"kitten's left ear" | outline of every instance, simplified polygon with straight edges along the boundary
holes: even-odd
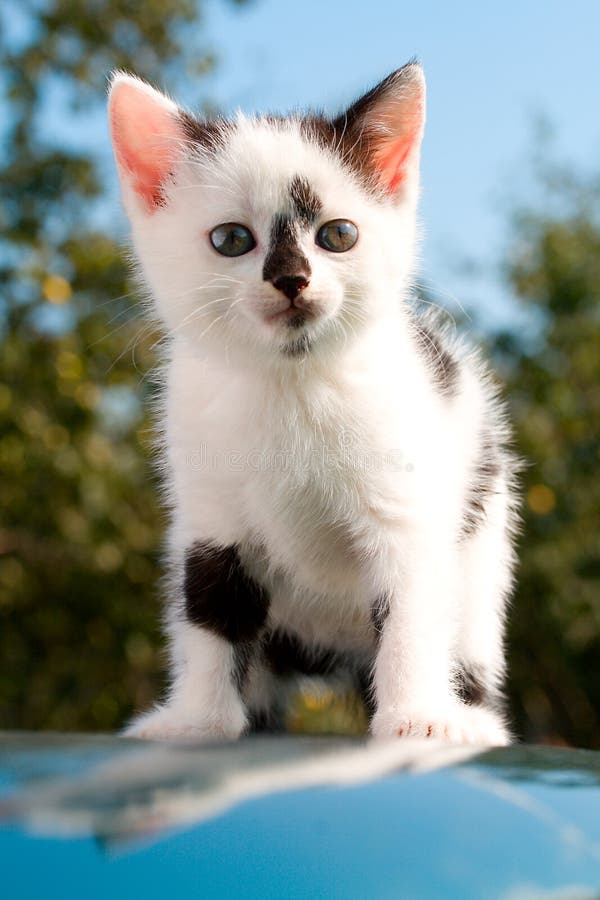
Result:
[[[130,187],[141,200],[147,212],[151,213],[163,204],[163,187],[171,174],[181,150],[183,134],[178,106],[167,97],[136,77],[116,72],[111,82],[109,98],[109,117],[112,140],[120,178],[124,185]]]
[[[362,170],[367,172],[386,193],[397,196],[411,183],[416,183],[418,175],[419,152],[425,120],[425,81],[422,68],[417,62],[411,62],[393,73],[356,102],[333,123],[339,133],[345,132],[350,153]]]

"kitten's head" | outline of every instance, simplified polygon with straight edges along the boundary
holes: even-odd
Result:
[[[136,250],[160,314],[169,331],[196,345],[208,341],[219,347],[245,345],[274,357],[291,359],[344,343],[397,302],[399,293],[410,276],[413,262],[419,152],[424,121],[425,89],[421,67],[412,62],[391,75],[334,120],[315,116],[266,117],[205,121],[193,117],[162,94],[132,76],[116,74],[110,91],[110,124],[125,206],[130,218]]]

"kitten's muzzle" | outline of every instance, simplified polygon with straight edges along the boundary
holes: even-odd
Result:
[[[305,273],[295,275],[281,275],[272,281],[273,286],[282,294],[277,302],[279,308],[274,310],[272,305],[267,317],[270,322],[280,322],[292,328],[300,328],[305,324],[308,318],[312,318],[316,312],[311,298],[307,297],[304,292],[309,284],[309,277]]]
[[[282,275],[272,282],[274,287],[285,295],[290,301],[294,302],[309,283],[308,278],[303,275]]]

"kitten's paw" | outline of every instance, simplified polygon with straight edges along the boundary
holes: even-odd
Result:
[[[204,742],[228,739],[237,739],[245,728],[246,722],[243,718],[226,722],[221,720],[208,722],[191,719],[177,711],[165,706],[144,714],[133,720],[122,732],[123,737],[152,740],[196,742]]]
[[[500,716],[488,709],[478,706],[470,706],[460,703],[454,703],[429,715],[426,710],[410,709],[395,711],[385,711],[376,713],[371,726],[372,734],[379,737],[399,736],[405,738],[430,738],[454,744],[469,744],[485,746],[505,746],[511,742],[510,735]]]

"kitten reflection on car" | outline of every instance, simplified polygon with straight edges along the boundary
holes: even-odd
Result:
[[[131,75],[116,73],[110,88],[110,123],[121,187],[139,264],[169,342],[164,417],[165,476],[172,510],[168,546],[167,630],[170,639],[171,683],[165,700],[133,720],[126,733],[137,737],[191,739],[235,738],[256,728],[275,728],[282,721],[282,689],[293,674],[345,674],[363,695],[373,736],[436,738],[456,743],[505,744],[510,738],[502,703],[504,615],[512,588],[516,469],[504,407],[481,356],[448,331],[441,316],[421,311],[413,298],[420,147],[425,118],[425,81],[421,67],[414,61],[395,71],[338,116],[298,115],[203,120]],[[233,449],[240,459],[274,459],[284,451],[288,466],[226,466]],[[200,468],[186,464],[200,445],[216,465]],[[379,465],[356,465],[357,460],[379,460]]]

